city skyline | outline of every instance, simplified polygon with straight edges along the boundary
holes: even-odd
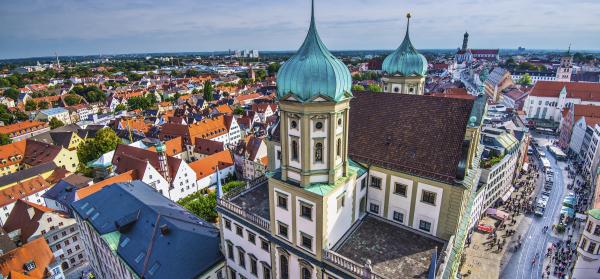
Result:
[[[296,50],[308,28],[308,19],[310,2],[306,0],[264,1],[245,0],[196,3],[190,0],[177,0],[168,7],[155,0],[121,2],[104,0],[101,4],[91,1],[59,1],[51,2],[27,0],[16,3],[1,3],[0,24],[13,28],[3,28],[0,32],[6,43],[0,46],[0,59],[52,56],[56,51],[60,55],[81,55],[168,52],[188,52],[221,51],[231,49]],[[556,0],[543,2],[510,0],[494,3],[474,0],[410,1],[401,4],[383,0],[365,1],[317,0],[315,4],[317,25],[327,48],[335,50],[394,49],[400,44],[406,25],[404,15],[408,12],[412,13],[411,32],[413,42],[418,49],[452,49],[460,46],[464,31],[470,32],[470,46],[478,48],[516,48],[520,46],[530,49],[566,49],[571,42],[573,49],[597,50],[600,43],[600,26],[588,23],[600,16],[600,2],[588,0],[573,1],[567,6]],[[541,30],[553,30],[550,34]]]

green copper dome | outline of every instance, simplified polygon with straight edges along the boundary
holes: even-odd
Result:
[[[383,72],[385,72],[390,75],[413,76],[425,76],[427,71],[428,64],[426,58],[415,49],[412,44],[409,37],[409,26],[410,14],[406,14],[408,19],[406,33],[402,43],[395,51],[385,58],[382,67]]]
[[[326,47],[321,40],[317,31],[314,18],[314,0],[311,9],[311,21],[309,31],[302,45],[295,55],[285,62],[279,70],[277,76],[277,91],[279,99],[291,93],[302,101],[307,101],[317,96],[322,95],[330,98],[335,101],[343,100],[347,94],[351,94],[352,77],[346,65],[335,57]]]

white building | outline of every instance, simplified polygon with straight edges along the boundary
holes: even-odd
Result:
[[[524,110],[527,115],[527,119],[534,121],[540,120],[554,123],[557,128],[561,121],[564,107],[571,107],[575,104],[581,104],[600,105],[600,83],[589,83],[540,81],[534,85],[524,105]]]
[[[61,121],[65,124],[70,124],[72,123],[69,111],[64,108],[60,107],[57,107],[53,108],[42,110],[35,116],[35,120],[42,120],[50,122],[51,118],[55,118]]]
[[[79,229],[74,218],[70,218],[64,214],[46,207],[29,202],[18,200],[15,205],[9,217],[3,227],[11,238],[26,243],[41,237],[45,238],[50,248],[54,254],[60,261],[62,269],[66,273],[78,266],[86,261],[86,257],[83,249],[83,245],[80,241]]]
[[[130,170],[136,170],[138,177],[144,182],[151,186],[157,191],[172,200],[177,201],[197,191],[198,191],[196,174],[192,168],[183,160],[165,154],[164,146],[157,147],[157,152],[152,151],[121,144],[117,148],[112,159],[112,163],[117,173],[123,173]]]
[[[596,208],[588,211],[586,222],[584,224],[584,230],[577,246],[577,258],[573,270],[572,278],[581,279],[596,279],[600,278],[600,253],[600,209]]]
[[[471,226],[475,225],[486,209],[494,207],[499,200],[506,201],[514,189],[512,186],[516,171],[520,155],[519,150],[519,141],[511,134],[503,130],[492,128],[485,128],[482,132],[482,138],[483,142],[486,147],[483,163],[480,180],[473,205],[473,210],[471,214]]]

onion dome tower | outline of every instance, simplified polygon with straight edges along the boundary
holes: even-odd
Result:
[[[422,95],[424,91],[424,85],[428,64],[426,58],[415,49],[410,40],[409,34],[410,16],[410,12],[407,16],[407,25],[405,37],[400,46],[392,53],[385,58],[382,65],[384,88],[384,92],[391,93],[413,94]]]
[[[314,16],[314,2],[313,0],[311,11],[311,21],[307,36],[298,51],[287,61],[282,66],[277,74],[277,92],[280,99],[290,95],[297,100],[302,102],[311,101],[318,96],[322,97],[329,100],[338,101],[351,96],[352,77],[348,69],[345,64],[334,56],[326,47],[321,40],[317,31]]]
[[[347,139],[349,103],[352,96],[351,90],[352,78],[348,68],[327,49],[321,40],[317,31],[314,14],[314,0],[311,3],[311,17],[309,30],[303,43],[297,52],[282,65],[277,75],[277,94],[280,106],[280,118],[279,129],[281,144],[281,180],[286,181],[292,181],[304,187],[313,183],[328,183],[333,184],[341,178],[346,176],[348,171]]]

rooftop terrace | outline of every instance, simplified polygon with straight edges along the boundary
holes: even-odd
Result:
[[[433,253],[440,254],[446,246],[445,242],[401,226],[368,214],[353,231],[334,248],[334,252],[361,265],[370,259],[373,272],[386,278],[427,278],[432,259]]]
[[[270,219],[269,201],[268,180],[266,180],[258,184],[254,187],[232,198],[230,201],[238,206],[245,211],[252,213],[268,220]]]

